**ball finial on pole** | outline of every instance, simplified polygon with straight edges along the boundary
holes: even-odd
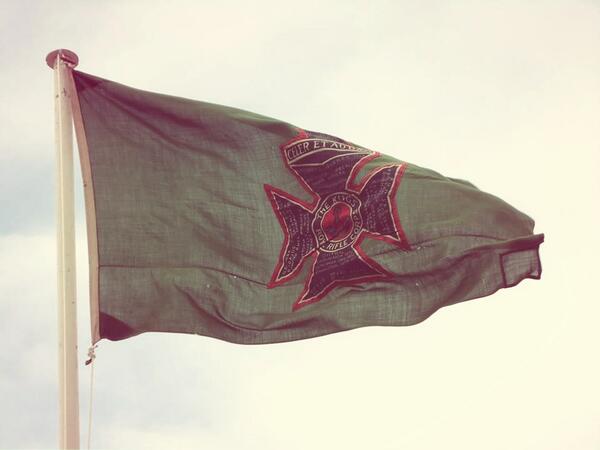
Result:
[[[59,58],[72,68],[77,67],[79,60],[77,54],[67,49],[58,49],[49,53],[46,57],[46,63],[50,68],[54,69],[57,59]]]

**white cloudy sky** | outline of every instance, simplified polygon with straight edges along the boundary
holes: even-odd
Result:
[[[56,274],[52,74],[43,61],[48,51],[62,47],[78,52],[81,70],[140,88],[239,107],[339,136],[451,176],[467,179],[536,218],[536,231],[547,234],[541,250],[544,276],[488,297],[441,310],[423,324],[404,328],[368,328],[295,343],[250,347],[185,335],[149,334],[116,343],[101,341],[96,368],[92,448],[123,449],[195,448],[216,450],[327,449],[596,450],[600,448],[600,298],[598,294],[600,127],[600,3],[596,1],[301,1],[214,1],[2,2],[0,15],[0,311],[0,448],[51,448],[57,445]],[[86,443],[90,369],[82,366],[89,340],[87,297],[86,242],[80,178],[76,179],[77,210],[82,443]]]

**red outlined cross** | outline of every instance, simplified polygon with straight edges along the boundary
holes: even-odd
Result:
[[[406,167],[405,163],[383,165],[367,173],[358,184],[354,181],[365,165],[377,158],[379,154],[334,137],[318,133],[302,131],[294,138],[280,147],[282,157],[286,166],[311,196],[312,202],[305,202],[278,188],[265,184],[265,190],[284,233],[284,240],[277,263],[268,286],[272,288],[288,282],[298,275],[306,260],[312,259],[311,267],[302,292],[293,304],[295,310],[320,300],[338,286],[355,284],[390,277],[391,273],[366,254],[360,246],[366,237],[382,240],[408,251],[409,245],[401,226],[396,203],[396,194]],[[336,207],[345,214],[335,214],[331,211]],[[344,232],[328,232],[333,227]]]

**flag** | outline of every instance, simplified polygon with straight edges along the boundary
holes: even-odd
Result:
[[[463,181],[393,158],[327,134],[307,130],[270,118],[233,108],[138,90],[73,70],[75,93],[74,110],[85,186],[90,263],[93,339],[119,340],[145,332],[177,332],[204,335],[236,343],[259,344],[298,340],[364,326],[410,325],[422,321],[443,306],[489,295],[528,278],[538,279],[542,275],[538,250],[544,235],[533,233],[534,221],[500,199]]]

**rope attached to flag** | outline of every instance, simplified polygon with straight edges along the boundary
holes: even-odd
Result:
[[[98,344],[90,346],[88,350],[88,358],[85,363],[86,366],[91,365],[90,376],[90,388],[89,407],[88,424],[87,445],[87,449],[90,450],[91,437],[92,423],[92,412],[93,400],[94,378],[94,361],[96,357],[95,350],[98,346]]]

